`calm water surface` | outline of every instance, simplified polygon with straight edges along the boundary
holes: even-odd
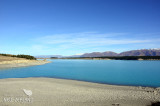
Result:
[[[64,60],[49,60],[53,62],[48,64],[37,66],[26,67],[20,68],[16,68],[10,69],[0,70],[0,78],[15,78],[36,77],[48,77],[57,78],[70,79],[86,81],[93,82],[103,83],[121,85],[145,86],[156,87],[160,87],[160,76],[159,78],[160,72],[160,61],[149,61],[125,60],[75,60],[68,59]]]

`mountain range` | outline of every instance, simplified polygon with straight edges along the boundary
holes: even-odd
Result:
[[[81,57],[96,57],[111,56],[160,56],[160,49],[142,49],[140,50],[135,50],[127,51],[119,53],[117,53],[110,51],[102,52],[98,52],[86,53],[80,56]]]
[[[58,55],[46,55],[34,56],[37,58],[48,58],[55,57],[59,58],[68,57],[98,57],[113,56],[160,56],[160,48],[158,49],[147,49],[133,50],[123,52],[119,53],[114,52],[110,51],[103,52],[99,52],[85,53],[81,55],[64,56]]]

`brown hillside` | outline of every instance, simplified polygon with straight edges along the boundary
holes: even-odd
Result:
[[[0,54],[0,62],[5,61],[20,60],[27,60],[23,58],[12,57],[6,56],[1,56]]]

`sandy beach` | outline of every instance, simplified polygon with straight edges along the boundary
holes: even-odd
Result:
[[[15,78],[11,79],[1,79],[0,82],[0,104],[3,106],[22,106],[20,105],[28,106],[26,105],[33,106],[148,106],[152,103],[150,102],[160,101],[160,89],[158,88],[139,87],[125,86],[121,86],[102,84],[70,80],[59,79],[49,78]],[[24,89],[27,91],[30,91],[28,95],[25,94]]]
[[[12,68],[19,67],[23,67],[37,65],[42,65],[43,64],[50,63],[50,61],[42,60],[31,60],[23,58],[10,57],[6,56],[0,56],[0,69]]]

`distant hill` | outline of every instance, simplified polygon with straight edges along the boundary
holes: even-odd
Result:
[[[133,50],[120,53],[119,56],[160,56],[160,49],[143,49],[139,50]]]
[[[102,52],[98,52],[86,53],[80,56],[81,57],[97,57],[112,56],[160,56],[160,49],[143,49],[139,50],[134,50],[118,53],[117,53],[110,51]]]
[[[90,53],[86,53],[80,56],[81,57],[95,57],[108,56],[117,56],[118,54],[114,52],[108,51],[104,52],[96,52]]]
[[[61,58],[63,56],[59,55],[41,55],[37,56],[33,56],[36,58],[49,58],[54,57]]]

